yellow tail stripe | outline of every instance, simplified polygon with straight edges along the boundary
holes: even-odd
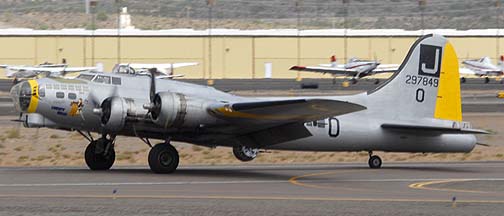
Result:
[[[435,118],[456,121],[462,121],[461,97],[460,88],[459,72],[458,59],[455,51],[452,45],[448,41],[445,46],[444,51],[442,58],[442,61],[439,84],[434,117]]]
[[[30,86],[32,95],[31,98],[29,106],[27,110],[28,113],[33,113],[36,111],[38,104],[39,97],[38,86],[38,82],[35,80],[28,80],[28,82]]]

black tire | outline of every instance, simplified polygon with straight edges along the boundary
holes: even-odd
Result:
[[[162,143],[154,146],[149,152],[148,161],[151,171],[161,174],[164,173],[173,173],[177,169],[179,162],[179,155],[176,149],[172,145],[164,143]]]
[[[380,81],[379,79],[375,79],[374,84],[377,85],[381,82]]]
[[[487,77],[485,77],[485,84],[489,83],[490,81],[491,80]]]
[[[243,162],[246,162],[251,161],[255,159],[255,155],[254,157],[251,157],[247,155],[243,152],[243,146],[234,146],[233,149],[233,155],[239,160]]]
[[[95,150],[96,148],[96,142],[98,141],[92,141],[87,147],[85,151],[85,161],[88,167],[92,170],[106,170],[110,169],[113,165],[115,161],[115,151],[113,148],[109,150],[108,154],[104,155],[100,153],[96,154]]]
[[[357,84],[358,80],[354,78],[352,79],[351,80],[352,85],[353,84]]]
[[[368,164],[370,168],[374,169],[381,168],[382,162],[381,158],[378,156],[374,155],[369,158]]]
[[[460,77],[461,83],[466,83],[466,78],[465,77],[461,77],[461,79]]]

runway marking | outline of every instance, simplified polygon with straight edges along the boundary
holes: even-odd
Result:
[[[22,194],[0,194],[0,198],[90,198],[113,199],[113,198],[118,199],[210,199],[233,200],[262,200],[307,201],[338,201],[361,202],[419,202],[442,203],[451,203],[452,199],[405,199],[383,198],[358,198],[336,197],[309,197],[277,196],[236,196],[214,195],[203,195],[199,196],[185,195],[50,195]],[[456,203],[475,203],[498,204],[504,204],[504,200],[462,200],[458,199]]]
[[[292,177],[288,180],[291,184],[299,186],[312,188],[323,189],[336,189],[340,190],[357,191],[375,191],[377,190],[361,189],[345,187],[325,186],[314,184],[310,184],[306,182],[318,182],[316,181],[305,181],[301,182],[297,180],[308,177],[318,176],[329,175],[339,173],[337,174],[346,173],[351,173],[360,171],[364,171],[362,170],[343,170],[345,171],[341,171],[321,172],[308,174],[296,176]],[[371,170],[364,170],[367,171],[373,171]],[[317,181],[320,182],[322,181]]]
[[[493,192],[485,191],[471,190],[457,189],[443,188],[429,187],[429,186],[437,184],[449,183],[456,182],[480,181],[504,181],[504,178],[476,178],[472,179],[453,179],[435,180],[431,181],[414,183],[409,185],[409,188],[415,189],[419,189],[437,191],[459,192],[466,193],[484,193],[482,194],[495,193]]]
[[[23,184],[17,184],[19,183],[11,184],[0,184],[0,187],[31,187],[62,186],[115,186],[138,185],[191,185],[214,184],[251,184],[274,183],[286,183],[289,181],[283,180],[249,180],[243,181],[187,181],[165,182],[100,182],[78,183],[45,183]]]

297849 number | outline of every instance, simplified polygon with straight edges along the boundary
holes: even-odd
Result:
[[[410,75],[406,75],[406,79],[405,84],[416,85],[429,86],[438,87],[439,83],[439,79],[437,78],[422,76]]]

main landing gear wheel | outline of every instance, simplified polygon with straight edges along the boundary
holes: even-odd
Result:
[[[171,145],[167,143],[161,143],[156,145],[150,150],[148,158],[148,162],[151,170],[155,173],[170,173],[174,172],[177,168],[179,163],[179,155],[176,149]]]
[[[244,146],[234,146],[233,149],[233,153],[236,158],[241,161],[245,162],[250,161],[256,158],[259,151],[258,149]]]
[[[113,141],[106,139],[101,139],[92,141],[87,147],[85,151],[85,161],[88,167],[92,170],[107,170],[111,168],[114,163],[115,159],[115,151],[113,145]]]
[[[371,156],[370,157],[368,163],[370,168],[376,169],[381,167],[382,163],[382,161],[380,157],[375,155]]]

